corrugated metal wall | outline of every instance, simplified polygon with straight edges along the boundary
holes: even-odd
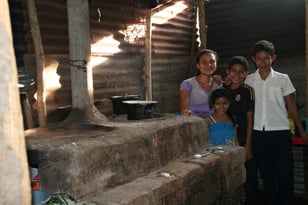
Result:
[[[92,46],[92,55],[122,55],[139,54],[144,53],[144,40],[146,9],[139,8],[135,7],[137,0],[116,0],[110,1],[94,0],[90,0],[89,5]],[[194,15],[194,5],[189,1],[176,1],[169,1],[165,4],[160,0],[161,4],[153,10],[153,31],[152,38],[153,46],[152,50],[154,55],[190,55],[190,50],[192,37],[191,37]],[[69,54],[66,0],[37,0],[36,4],[45,54]],[[27,34],[26,38],[27,44],[27,53],[34,53],[34,49],[28,21],[26,18],[26,28]]]
[[[152,18],[153,26],[152,42],[153,44],[153,55],[184,55],[189,56],[192,44],[192,35],[195,16],[195,7],[191,2],[187,1],[171,1],[168,3],[164,4],[160,7],[154,9]]]
[[[68,54],[69,52],[68,28],[67,17],[66,0],[36,0],[36,9],[38,17],[40,29],[43,45],[43,47],[45,54]],[[27,47],[27,53],[34,53],[34,48],[32,38],[30,31],[30,28],[27,11],[27,5],[25,0],[23,0],[23,4],[25,8],[24,13],[25,11],[25,18],[26,20],[25,29],[27,33],[26,37]]]
[[[14,33],[13,37],[14,45],[16,60],[17,67],[23,67],[24,65],[23,56],[26,51],[25,34],[24,26],[23,9],[21,2],[21,0],[10,0],[9,2],[8,0],[9,6],[9,7],[14,9],[10,9],[10,15],[12,28],[12,32]]]
[[[206,3],[206,14],[208,29],[208,46],[217,51],[221,58],[229,58],[234,55],[243,55],[250,58],[251,52],[251,48],[257,40],[266,39],[272,41],[276,46],[277,53],[280,57],[295,56],[305,54],[305,0],[245,0],[223,0],[215,1],[213,0]]]
[[[110,115],[112,111],[112,104],[108,97],[115,95],[130,94],[139,94],[144,100],[144,81],[143,77],[145,44],[145,24],[146,10],[138,6],[139,0],[115,0],[111,1],[91,0],[89,2],[92,47],[91,45],[92,55],[99,63],[95,65],[93,70],[94,90],[94,100],[106,99],[106,103],[98,108],[105,114]],[[152,26],[153,30],[152,37],[152,72],[153,100],[159,101],[156,108],[157,112],[175,112],[178,108],[179,93],[178,91],[181,81],[189,76],[191,50],[195,13],[194,5],[189,1],[179,1],[162,1],[152,12]],[[44,47],[44,51],[49,61],[58,61],[58,64],[50,63],[52,69],[59,77],[62,87],[55,89],[48,87],[47,110],[52,111],[58,106],[70,105],[70,88],[69,67],[64,60],[66,55],[68,64],[69,53],[67,19],[66,0],[37,0],[36,4]],[[28,70],[35,75],[34,48],[27,18],[26,19],[26,28],[27,55],[26,59]]]
[[[206,20],[208,28],[207,38],[208,42],[208,47],[218,51],[220,58],[228,58],[232,56],[241,54],[250,57],[250,50],[253,43],[259,39],[267,39],[271,40],[275,43],[280,56],[298,55],[304,53],[305,49],[305,0],[247,0],[249,1],[235,0],[231,1],[225,0],[216,1],[212,0],[205,3],[206,11]],[[93,51],[93,54],[104,55],[108,55],[121,54],[125,55],[132,54],[140,54],[144,52],[144,37],[142,36],[144,27],[145,10],[134,7],[139,0],[113,0],[115,1],[90,0],[91,33],[93,44],[113,34],[114,42],[103,41],[97,44],[98,52]],[[191,35],[194,11],[194,7],[190,1],[169,1],[153,9],[153,55],[163,54],[172,55],[176,54],[183,55],[189,55],[189,51],[191,46]],[[62,0],[37,0],[36,4],[38,12],[45,53],[48,54],[68,54],[68,33],[67,22],[66,1]],[[29,32],[29,27],[26,23],[27,39],[27,53],[33,53],[32,39]],[[9,3],[14,7],[14,15],[21,12],[20,7],[13,4],[21,0],[13,0]],[[181,9],[183,4],[188,7],[176,15],[172,14]],[[168,13],[159,12],[168,8],[168,6],[172,6]],[[17,31],[14,37],[20,33]],[[172,19],[168,19],[171,15]],[[163,22],[163,24],[156,23]]]
[[[305,0],[237,0],[218,0],[220,1],[211,0],[205,4],[208,29],[208,47],[217,51],[220,59],[219,66],[220,73],[225,73],[226,64],[231,57],[235,55],[243,55],[251,60],[251,49],[254,43],[259,40],[264,39],[272,41],[275,45],[276,51],[278,58],[273,67],[281,72],[288,73],[297,91],[297,102],[301,105],[306,105],[306,89],[307,85],[305,59],[305,6]],[[255,68],[251,62],[250,70],[254,72]],[[301,109],[302,115],[306,114]],[[304,109],[308,109],[307,105]]]
[[[231,1],[227,0],[213,1],[206,2],[206,20],[208,27],[207,39],[208,47],[217,51],[220,58],[219,67],[224,66],[227,59],[234,55],[243,55],[249,58],[251,47],[256,40],[263,39],[269,39],[275,43],[279,58],[304,55],[305,51],[305,0],[251,0],[245,1],[237,0]],[[100,107],[101,112],[111,113],[111,103],[108,99],[109,96],[127,93],[143,95],[144,89],[143,83],[145,10],[135,6],[143,0],[89,0],[91,26],[92,54],[97,58],[105,60],[95,66],[93,73],[95,91],[94,95],[95,99],[107,99],[107,103]],[[152,15],[153,31],[152,40],[153,46],[152,50],[153,54],[152,65],[153,99],[158,101],[158,110],[164,112],[172,112],[177,110],[178,102],[178,88],[181,81],[190,76],[190,51],[195,42],[192,43],[193,21],[195,13],[194,6],[191,1],[165,1],[153,10]],[[65,0],[36,0],[45,53],[49,55],[61,54],[58,72],[63,87],[55,92],[60,96],[70,96],[70,85],[68,59],[68,34],[66,4]],[[52,107],[71,103],[65,98],[51,96],[48,106]],[[25,24],[27,53],[33,54],[33,47],[28,24]],[[35,70],[34,61],[27,61],[32,63],[27,65],[30,69]],[[298,66],[301,76],[305,76],[305,69]],[[305,86],[302,77],[297,84]],[[303,91],[300,96],[306,95]],[[18,11],[17,7],[12,10]]]

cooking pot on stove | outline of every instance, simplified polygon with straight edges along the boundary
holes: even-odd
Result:
[[[127,112],[127,105],[122,103],[124,102],[123,101],[137,100],[141,98],[140,97],[139,95],[124,95],[120,96],[113,96],[108,98],[112,101],[113,110],[113,114],[119,115],[126,114]]]
[[[131,100],[129,101],[123,101],[124,104],[127,104],[127,119],[130,120],[134,120],[149,119],[153,117],[154,113],[154,108],[157,101],[136,100]]]

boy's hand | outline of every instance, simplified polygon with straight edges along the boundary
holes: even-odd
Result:
[[[213,75],[212,77],[214,82],[219,85],[225,82],[222,80],[222,76],[218,75]]]
[[[227,86],[229,86],[231,83],[231,81],[229,77],[227,76],[223,82],[222,76],[218,75],[213,75],[212,77],[214,82],[219,85],[223,83]]]
[[[246,144],[245,148],[246,150],[246,160],[250,160],[248,159],[252,158],[253,154],[252,156],[252,151],[251,146],[250,146]]]
[[[228,86],[231,84],[231,80],[228,75],[225,79],[224,83],[227,87]]]

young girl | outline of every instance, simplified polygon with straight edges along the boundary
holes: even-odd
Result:
[[[205,119],[208,124],[210,135],[210,145],[236,145],[236,128],[235,121],[232,117],[228,112],[230,106],[231,100],[231,94],[227,89],[221,88],[213,91],[210,97],[210,103],[214,110],[214,113],[205,118]]]

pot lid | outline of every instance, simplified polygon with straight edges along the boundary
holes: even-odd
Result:
[[[112,96],[108,98],[113,99],[122,98],[122,99],[134,97],[141,97],[138,95],[121,95],[117,96]]]
[[[131,104],[139,104],[144,105],[149,104],[153,104],[157,103],[157,101],[153,101],[139,100],[131,100],[127,101],[123,101],[122,103]]]

